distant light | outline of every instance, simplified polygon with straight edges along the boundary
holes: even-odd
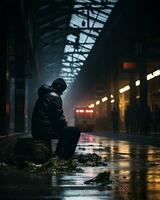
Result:
[[[134,62],[129,61],[127,62],[123,62],[122,68],[125,70],[132,70],[136,68],[137,66],[138,65]]]
[[[160,70],[157,70],[153,72],[154,77],[155,76],[159,76],[160,74]]]
[[[151,73],[147,75],[147,80],[153,79],[154,77],[155,76]]]
[[[114,103],[116,101],[113,99],[112,98],[111,103]]]
[[[89,113],[93,113],[95,111],[91,110],[87,110],[84,112]]]
[[[111,94],[110,97],[113,98],[113,94]]]
[[[96,100],[96,105],[99,105],[100,103],[99,99],[97,102]]]
[[[119,90],[120,93],[124,93],[126,91],[130,90],[130,86],[128,85],[124,87]]]
[[[80,109],[76,110],[76,113],[84,113],[84,110]]]
[[[135,83],[136,86],[139,86],[140,84],[140,80],[137,80]]]
[[[91,108],[94,108],[94,104],[91,104],[87,107]]]
[[[105,96],[103,99],[102,97],[102,102],[104,102],[108,100],[107,96],[106,98]]]
[[[156,76],[160,76],[160,69],[157,70],[147,75],[146,78],[148,80],[150,80],[156,77]],[[130,86],[128,85],[127,85],[122,88],[118,90],[120,91],[118,92],[123,93],[127,91],[130,90]],[[140,80],[136,80],[138,81],[135,81],[135,85],[138,86],[140,85]],[[103,97],[102,100],[102,102],[104,102],[108,100],[108,98],[107,97]],[[87,107],[92,108],[94,107],[94,104],[92,104]],[[97,102],[96,100],[96,105],[99,105],[100,103],[99,99]],[[112,98],[111,103],[113,103],[116,101],[113,99]],[[137,99],[141,97],[140,96],[136,96]],[[113,98],[113,96],[111,93],[110,97]],[[159,92],[160,90],[160,89],[158,90]]]

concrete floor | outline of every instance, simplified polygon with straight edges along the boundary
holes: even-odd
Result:
[[[127,138],[117,136],[113,134],[108,135],[104,133],[98,134],[102,136],[96,136],[96,133],[91,134],[82,134],[77,148],[76,153],[95,153],[103,157],[107,157],[108,166],[92,167],[83,167],[84,172],[57,175],[51,176],[34,176],[25,175],[19,171],[11,171],[4,173],[0,172],[0,199],[43,199],[80,200],[118,200],[122,199],[127,200],[156,200],[160,199],[160,151],[159,138],[153,138],[150,146],[149,142],[151,139],[142,137],[138,139],[133,136],[127,136]],[[103,187],[97,186],[96,184],[92,185],[84,184],[85,181],[95,177],[99,172],[110,171],[112,182],[110,185]]]

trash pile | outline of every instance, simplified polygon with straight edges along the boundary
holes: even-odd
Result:
[[[106,158],[102,159],[101,156],[97,155],[99,154],[93,153],[94,154],[89,153],[87,154],[80,154],[76,156],[75,157],[79,163],[83,164],[83,166],[94,166],[92,167],[97,166],[106,166],[107,164],[107,160]]]
[[[66,160],[61,160],[56,157],[53,157],[46,162],[41,164],[36,164],[32,162],[26,161],[23,159],[16,159],[15,157],[14,161],[7,163],[0,163],[0,170],[9,170],[14,167],[14,168],[24,170],[25,173],[33,174],[37,175],[56,174],[64,173],[69,172],[67,173],[76,172],[83,172],[83,171],[82,167],[93,166],[93,167],[98,166],[106,166],[107,164],[107,160],[105,159],[103,159],[98,155],[94,153],[93,154],[89,153],[87,154],[82,154],[76,155],[72,158],[74,159]]]
[[[101,173],[100,173],[95,177],[91,179],[84,182],[86,184],[96,184],[97,186],[97,184],[101,186],[105,186],[112,183],[110,175],[110,172],[109,171],[105,171]]]

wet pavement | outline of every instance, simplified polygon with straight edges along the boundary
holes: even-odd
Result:
[[[0,199],[38,199],[85,200],[118,200],[122,199],[127,200],[156,200],[160,199],[160,148],[158,139],[154,138],[154,143],[149,144],[149,138],[147,138],[148,142],[146,142],[146,139],[141,137],[139,141],[131,137],[123,138],[114,137],[109,136],[103,137],[103,133],[99,136],[88,134],[82,134],[76,151],[77,155],[81,153],[85,154],[90,153],[95,153],[99,155],[103,158],[107,157],[107,166],[90,167],[82,167],[84,172],[65,173],[57,175],[48,176],[32,175],[26,175],[21,171],[13,170],[4,172],[0,171]],[[111,183],[105,186],[94,184],[85,184],[84,182],[98,175],[100,173],[108,170],[111,174]]]

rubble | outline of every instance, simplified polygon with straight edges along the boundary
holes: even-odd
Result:
[[[86,184],[97,184],[105,186],[106,185],[110,184],[112,181],[110,179],[110,172],[106,171],[105,171],[101,173],[100,173],[95,177],[91,179],[84,182]]]
[[[18,160],[16,157],[12,157],[12,162],[10,163],[6,163],[0,164],[0,170],[5,167],[5,168],[9,170],[11,167],[15,167],[20,170],[21,169],[25,171],[27,173],[38,175],[52,174],[76,172],[83,172],[82,167],[91,166],[95,167],[96,166],[103,166],[107,165],[107,163],[106,159],[103,159],[98,155],[94,153],[93,154],[89,153],[87,154],[82,154],[76,155],[72,158],[74,159],[66,160],[61,160],[57,158],[59,157],[53,157],[46,162],[44,163],[39,164],[22,159],[24,158],[20,159],[18,156]]]

